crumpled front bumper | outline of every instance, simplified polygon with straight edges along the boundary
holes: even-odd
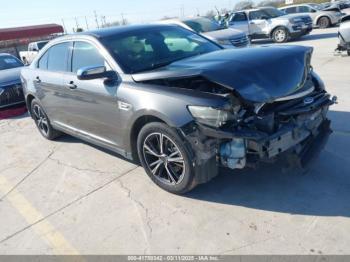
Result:
[[[329,107],[327,107],[310,114],[302,115],[303,118],[297,123],[283,126],[276,132],[272,134],[268,134],[263,132],[252,130],[246,130],[242,129],[238,131],[222,130],[214,129],[200,124],[199,129],[203,135],[221,140],[225,146],[218,149],[218,157],[221,158],[221,164],[232,169],[241,168],[248,166],[254,166],[261,162],[274,162],[282,156],[294,160],[292,162],[298,166],[304,166],[315,154],[323,148],[317,145],[326,143],[331,132],[330,121],[325,117]],[[244,150],[244,155],[241,154]]]

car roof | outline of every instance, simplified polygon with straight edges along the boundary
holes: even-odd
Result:
[[[130,25],[113,27],[95,30],[91,31],[83,32],[75,34],[75,35],[84,36],[92,36],[96,38],[102,38],[114,35],[122,34],[127,32],[151,29],[164,28],[169,27],[173,27],[172,25],[164,24],[143,24],[141,25]]]
[[[264,7],[255,8],[251,9],[247,9],[236,11],[232,12],[234,13],[241,12],[247,12],[258,11],[264,9],[270,9],[275,7],[270,6],[266,6]]]

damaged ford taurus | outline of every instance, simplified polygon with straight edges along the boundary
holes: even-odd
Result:
[[[160,187],[170,192],[180,194],[187,192],[199,184],[207,182],[217,175],[221,166],[238,169],[256,165],[262,162],[271,162],[282,156],[300,164],[325,141],[330,131],[330,122],[326,117],[328,109],[335,101],[326,91],[323,83],[313,70],[311,64],[312,48],[297,46],[266,46],[235,50],[226,50],[210,40],[184,28],[170,25],[142,25],[106,29],[61,37],[47,44],[30,66],[22,70],[22,79],[28,108],[41,134],[48,139],[54,139],[64,132],[121,154],[126,158],[140,161],[150,178]]]

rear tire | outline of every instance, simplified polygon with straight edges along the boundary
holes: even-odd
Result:
[[[141,163],[147,174],[153,182],[163,189],[171,193],[178,194],[183,194],[193,189],[196,185],[195,180],[194,169],[192,165],[190,152],[183,140],[176,131],[165,124],[156,122],[145,124],[138,135],[137,144],[138,155]]]
[[[288,30],[286,28],[282,27],[277,27],[272,33],[272,40],[276,43],[283,43],[288,41],[289,35]]]
[[[53,140],[59,136],[63,134],[52,127],[49,119],[39,102],[35,99],[33,99],[31,103],[31,114],[39,131],[43,137],[49,140]]]
[[[321,16],[317,22],[318,27],[322,29],[330,27],[331,23],[330,19],[328,17],[324,16],[322,18]]]

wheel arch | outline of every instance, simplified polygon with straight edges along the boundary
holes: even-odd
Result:
[[[27,107],[27,109],[31,116],[32,111],[31,113],[31,104],[32,102],[36,97],[32,94],[31,93],[27,95],[25,100]]]
[[[133,160],[138,161],[139,161],[137,151],[137,141],[138,135],[142,128],[149,123],[156,122],[168,124],[165,120],[158,116],[154,116],[154,115],[149,114],[147,115],[143,115],[137,118],[133,123],[130,130],[129,146]]]
[[[330,25],[332,25],[332,21],[331,17],[326,14],[324,14],[320,15],[319,17],[317,17],[316,21],[316,25],[318,25],[320,19],[324,17],[328,19],[330,23]]]
[[[290,31],[287,26],[283,25],[276,25],[275,28],[274,26],[270,32],[270,38],[274,37],[273,36],[274,31],[278,28],[284,28],[287,32],[289,36],[290,32]]]

